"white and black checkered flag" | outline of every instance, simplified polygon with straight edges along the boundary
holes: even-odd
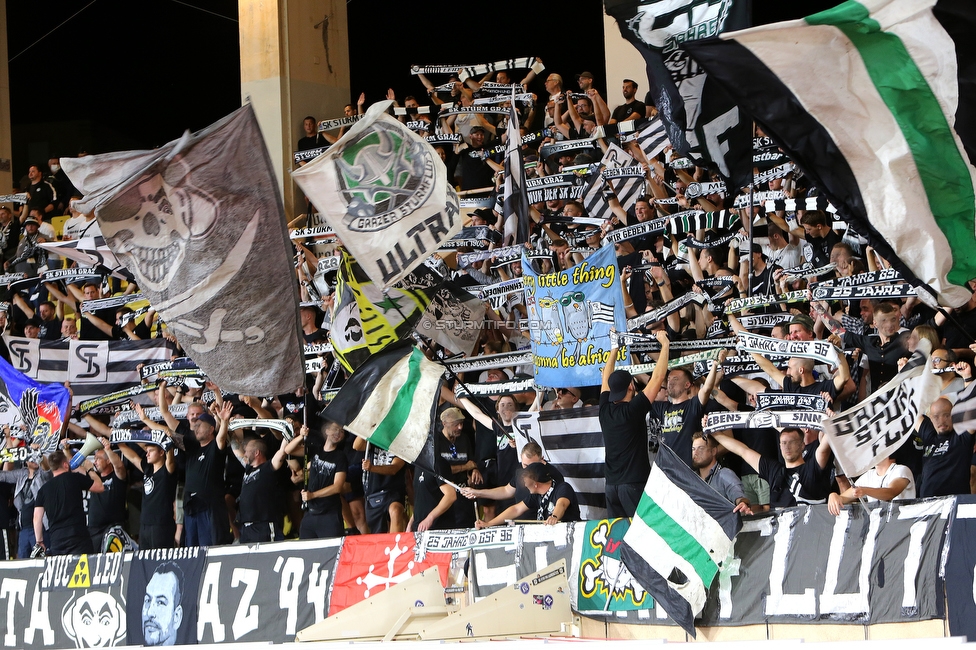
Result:
[[[504,170],[504,193],[503,212],[505,244],[520,244],[529,240],[529,209],[524,168],[524,162],[521,148],[518,115],[513,101],[510,109],[507,132],[505,169]]]

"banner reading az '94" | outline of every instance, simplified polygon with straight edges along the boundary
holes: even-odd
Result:
[[[556,387],[600,385],[602,367],[607,361],[610,348],[609,332],[612,326],[621,332],[626,331],[626,320],[615,253],[612,247],[604,247],[579,264],[567,270],[541,275],[533,272],[529,259],[523,256],[523,275],[537,385]]]

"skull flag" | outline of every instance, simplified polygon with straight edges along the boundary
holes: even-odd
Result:
[[[254,395],[290,393],[302,384],[304,373],[298,310],[299,298],[281,200],[269,157],[251,106],[247,105],[209,127],[152,151],[121,152],[64,160],[61,167],[86,196],[79,209],[95,213],[108,246],[135,277],[139,286],[188,354],[224,391]]]
[[[292,177],[334,230],[339,239],[377,286],[388,288],[403,278],[437,250],[440,244],[457,234],[461,227],[458,196],[448,182],[445,165],[430,145],[400,122],[385,114],[392,102],[384,101],[373,105],[348,133],[314,161],[292,172]]]

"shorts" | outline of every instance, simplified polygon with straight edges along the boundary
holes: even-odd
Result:
[[[344,524],[340,509],[319,514],[306,513],[303,518],[300,526],[299,539],[318,539],[342,537],[344,533]]]
[[[390,523],[389,514],[389,508],[394,503],[405,504],[405,497],[402,493],[391,490],[383,490],[368,496],[365,501],[365,513],[367,524],[371,533],[384,533],[389,532]]]
[[[352,501],[364,498],[363,477],[363,473],[361,465],[359,466],[350,466],[347,470],[346,478],[351,490],[342,496],[348,501]]]
[[[144,523],[140,528],[138,541],[140,549],[153,549],[172,548],[175,544],[175,538],[176,526],[175,521],[161,524],[148,524]]]
[[[758,474],[747,474],[741,477],[742,488],[745,496],[749,501],[751,505],[766,505],[770,503],[770,488],[768,482],[760,477]]]

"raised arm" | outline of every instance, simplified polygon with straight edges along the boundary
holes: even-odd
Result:
[[[698,397],[700,402],[703,406],[707,404],[712,392],[721,380],[719,375],[725,373],[722,369],[722,365],[727,356],[727,350],[723,349],[719,353],[718,359],[714,361],[710,370],[698,393]]]
[[[722,433],[714,433],[709,435],[713,436],[716,441],[729,452],[738,456],[746,462],[757,472],[759,471],[760,454],[732,436]]]
[[[661,347],[657,362],[649,381],[643,391],[648,400],[652,402],[656,399],[657,394],[664,383],[668,370],[669,348],[669,339],[666,332],[662,330],[657,332],[656,337]]]
[[[214,415],[218,422],[218,426],[215,441],[219,449],[224,450],[229,443],[229,421],[231,416],[232,406],[231,402],[226,402],[219,409],[215,409]]]

